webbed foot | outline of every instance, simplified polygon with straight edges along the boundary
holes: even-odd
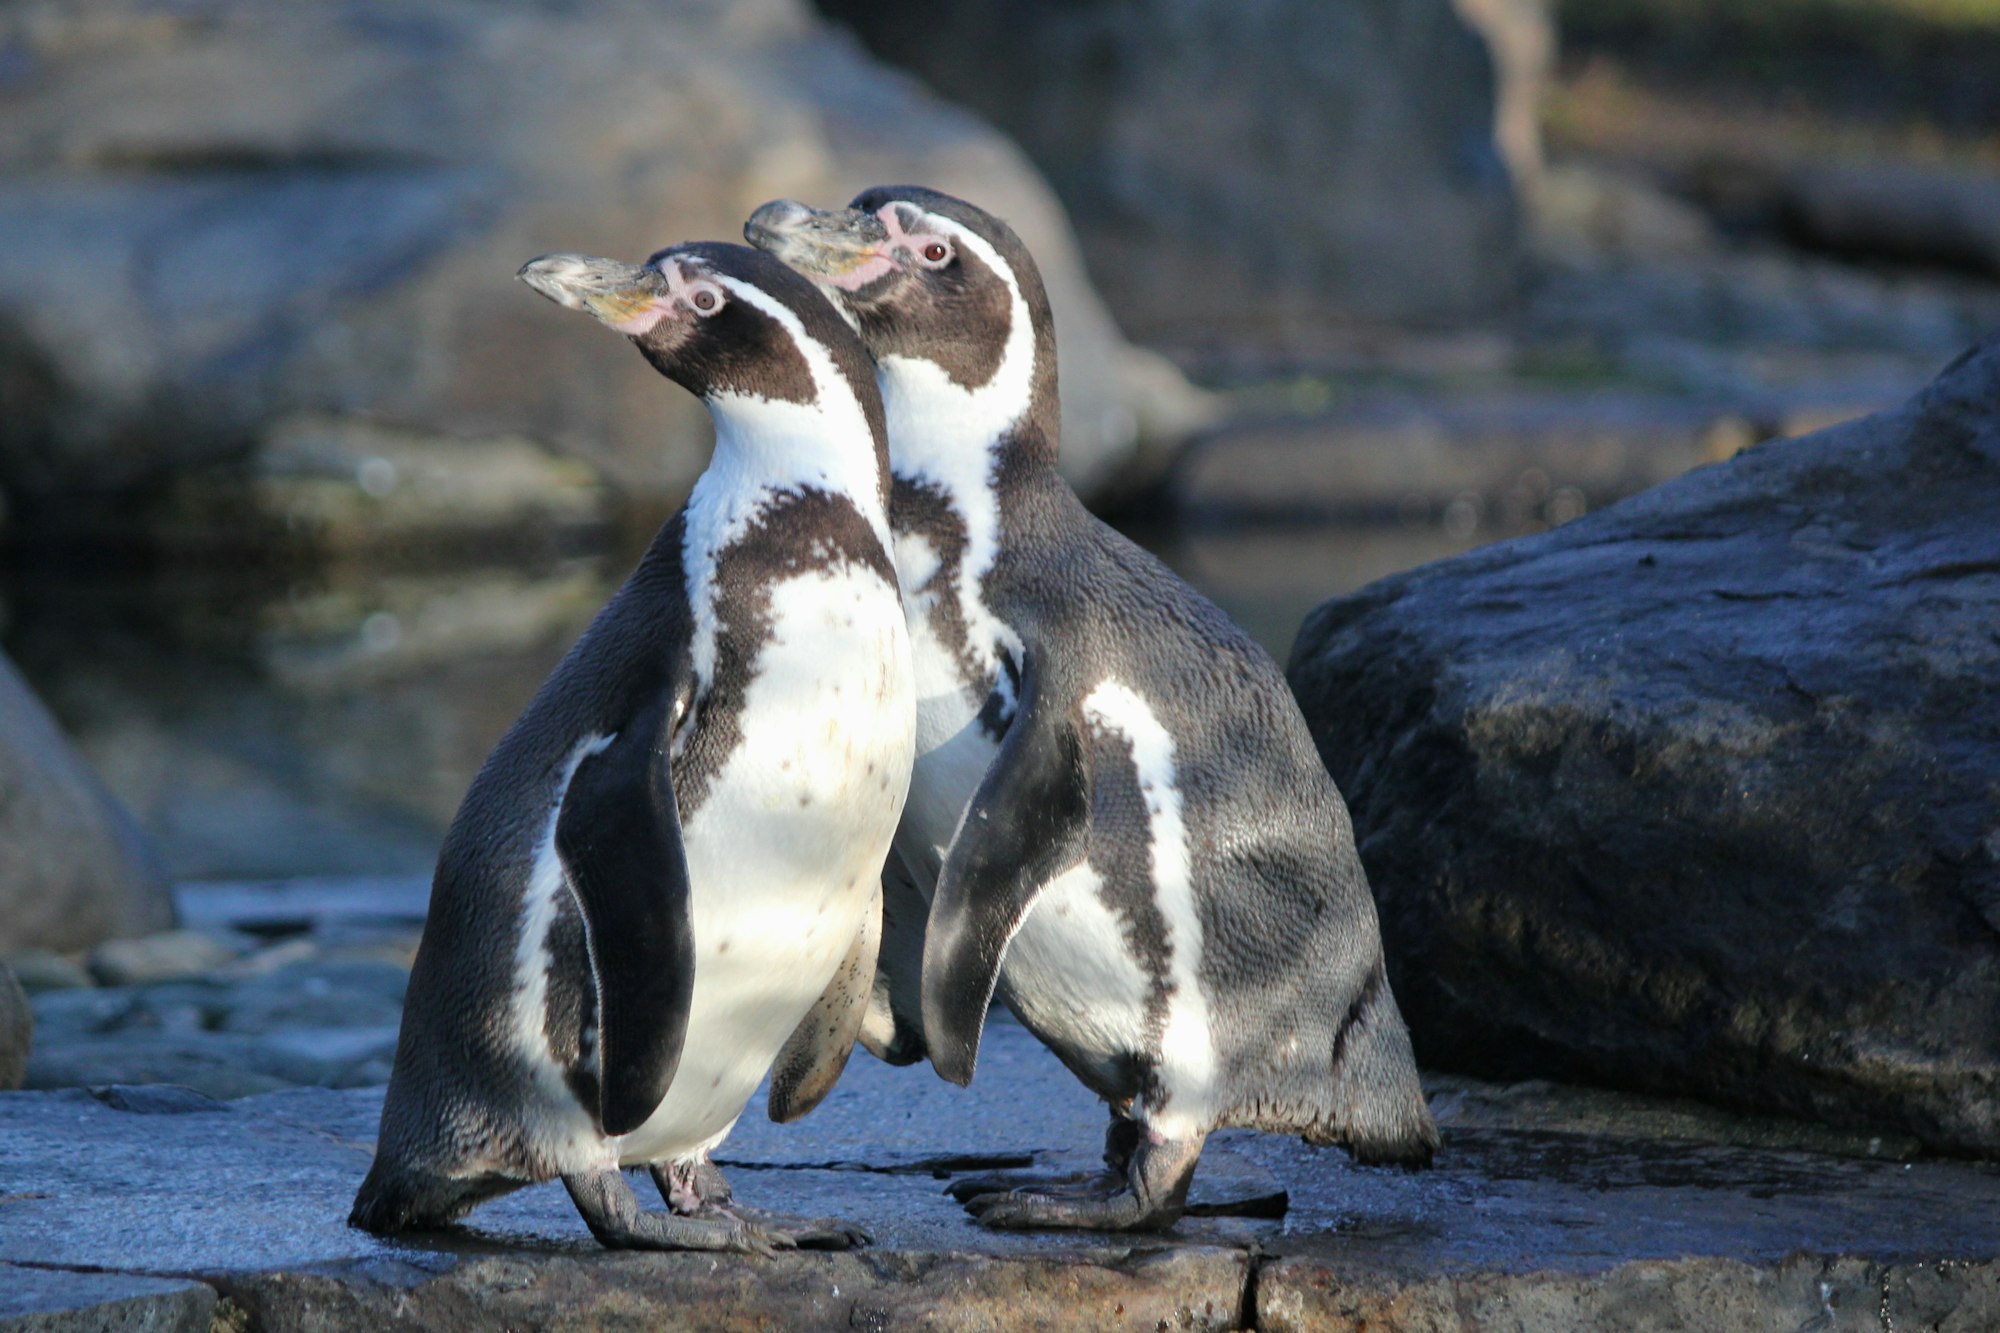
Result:
[[[607,1248],[618,1249],[726,1251],[770,1256],[797,1243],[790,1235],[765,1228],[719,1209],[705,1215],[687,1216],[642,1211],[622,1175],[612,1168],[598,1171],[565,1175],[562,1179],[576,1207],[597,1240]]]

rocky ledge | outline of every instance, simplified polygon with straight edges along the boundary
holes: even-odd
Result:
[[[1797,1327],[1988,1327],[2000,1320],[2000,1167],[1904,1156],[1913,1145],[1612,1093],[1434,1078],[1429,1087],[1447,1142],[1436,1168],[1419,1173],[1364,1168],[1291,1139],[1230,1132],[1211,1142],[1196,1183],[1193,1214],[1166,1236],[1007,1234],[978,1229],[942,1191],[954,1173],[1031,1165],[1085,1165],[1101,1132],[1102,1110],[1021,1028],[995,1023],[972,1091],[858,1057],[824,1107],[793,1127],[772,1126],[754,1102],[722,1153],[739,1198],[762,1207],[856,1221],[876,1238],[863,1252],[779,1257],[603,1253],[588,1238],[558,1185],[539,1186],[486,1206],[451,1232],[387,1244],[346,1228],[343,1218],[373,1146],[380,1087],[298,1087],[228,1100],[179,1086],[127,1083],[112,1049],[171,1048],[189,1032],[134,1020],[112,1033],[51,1035],[33,1067],[44,1085],[60,1081],[45,1054],[61,1049],[76,1085],[0,1096],[0,1330],[278,1330],[543,1328],[1326,1329]],[[421,886],[388,882],[369,885],[226,886],[180,894],[187,931],[95,955],[67,975],[47,957],[24,968],[43,1020],[91,995],[139,1013],[205,1013],[217,1024],[282,1030],[320,1066],[263,1064],[275,1082],[367,1083],[380,1076],[360,1034],[394,1023],[392,940]],[[274,990],[308,1008],[274,1014]]]

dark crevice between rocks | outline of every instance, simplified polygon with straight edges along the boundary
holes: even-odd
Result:
[[[996,1154],[943,1154],[884,1164],[845,1159],[791,1162],[763,1162],[717,1157],[716,1164],[733,1170],[754,1171],[839,1171],[891,1175],[929,1175],[940,1180],[959,1173],[1032,1167],[1036,1161],[1034,1153],[1000,1153]]]
[[[1263,1267],[1272,1257],[1263,1251],[1254,1240],[1246,1249],[1245,1275],[1241,1301],[1235,1326],[1246,1332],[1257,1329],[1257,1299],[1259,1278]]]

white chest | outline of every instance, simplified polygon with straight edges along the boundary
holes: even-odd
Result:
[[[692,1153],[726,1132],[787,1037],[829,983],[858,931],[904,805],[913,748],[912,688],[907,639],[896,594],[872,572],[853,568],[798,576],[772,589],[772,636],[758,655],[739,721],[741,739],[683,832],[690,874],[696,959],[694,995],[682,1060],[666,1098],[647,1123],[620,1144],[626,1161]]]

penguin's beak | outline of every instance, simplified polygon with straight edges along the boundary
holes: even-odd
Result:
[[[788,198],[765,204],[754,212],[744,226],[745,240],[804,274],[849,291],[875,280],[898,266],[888,251],[889,231],[878,217],[851,207],[837,210],[818,210]]]
[[[532,259],[519,270],[516,276],[535,291],[565,307],[586,313],[620,332],[635,336],[651,328],[672,306],[666,278],[656,269],[614,260],[574,254],[551,254]]]

